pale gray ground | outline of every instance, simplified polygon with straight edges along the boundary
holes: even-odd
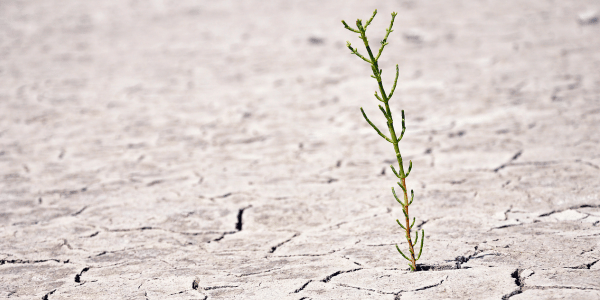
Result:
[[[600,30],[598,1],[444,1],[123,1],[28,1],[0,0],[0,299],[561,299],[600,299]],[[415,164],[407,183],[417,194],[410,211],[427,236],[421,264],[426,271],[411,273],[393,244],[406,248],[403,233],[394,221],[403,214],[389,191],[395,181],[388,167],[394,159],[393,147],[379,137],[360,116],[360,105],[383,128],[368,64],[349,54],[345,40],[361,45],[356,35],[345,30],[339,20],[367,19],[376,7],[380,11],[369,31],[374,45],[382,38],[393,10],[399,14],[382,59],[385,85],[389,90],[396,62],[401,66],[399,84],[391,106],[396,116],[405,109],[407,130],[401,146],[405,160]]]

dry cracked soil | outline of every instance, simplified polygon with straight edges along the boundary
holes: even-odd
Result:
[[[321,1],[58,0],[0,0],[0,298],[5,299],[451,299],[600,299],[600,26],[598,1],[519,0]],[[345,41],[360,45],[357,35],[344,29],[340,20],[367,19],[376,7],[379,13],[367,32],[373,45],[383,38],[392,11],[399,12],[381,61],[385,87],[392,86],[395,63],[400,65],[398,85],[390,105],[396,117],[405,109],[407,130],[400,146],[405,161],[414,163],[406,184],[416,192],[410,213],[427,236],[418,272],[411,273],[394,245],[407,249],[403,233],[394,220],[404,215],[389,191],[396,181],[389,167],[395,159],[393,147],[378,136],[361,117],[361,105],[376,124],[385,127],[372,92],[377,88],[368,65],[349,53]]]

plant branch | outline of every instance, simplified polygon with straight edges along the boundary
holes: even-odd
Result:
[[[388,99],[391,99],[394,92],[396,88],[398,78],[399,74],[399,68],[397,64],[396,66],[396,74],[393,86],[392,87],[390,94],[389,93]]]
[[[361,106],[361,111],[363,115],[363,116],[368,123],[375,129],[378,134],[389,142],[392,143],[392,140],[390,139],[382,133],[381,132],[373,123],[369,120]]]

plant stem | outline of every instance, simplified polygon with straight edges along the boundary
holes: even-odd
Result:
[[[381,78],[381,72],[379,68],[378,63],[371,50],[366,36],[366,32],[362,26],[358,26],[361,33],[361,38],[363,41],[373,67],[372,68],[373,74],[377,81],[380,92],[385,106],[385,110],[388,116],[387,124],[396,155],[401,177],[405,176],[402,159],[399,147],[398,145],[399,141],[396,135],[395,130],[391,116],[391,111],[389,105],[389,99],[384,89]],[[416,262],[410,229],[410,223],[408,207],[409,206],[406,182],[404,178],[401,178],[401,183],[403,187],[404,195],[404,203],[403,208],[406,212],[405,217],[406,225],[405,229],[406,233],[406,237],[409,245],[410,262],[414,271],[416,268]]]
[[[376,79],[381,97],[376,92],[375,97],[380,101],[384,103],[385,108],[378,106],[386,118],[389,132],[391,138],[386,137],[367,117],[361,107],[361,110],[365,119],[376,131],[382,137],[393,144],[399,168],[399,173],[391,166],[394,173],[401,180],[398,183],[403,190],[404,194],[404,203],[398,198],[393,188],[392,191],[397,201],[402,205],[406,226],[404,226],[397,220],[398,224],[405,230],[407,241],[409,245],[410,258],[405,255],[396,245],[397,249],[403,257],[410,262],[409,266],[412,271],[416,271],[416,261],[419,259],[422,252],[424,237],[424,230],[422,236],[419,256],[415,259],[414,245],[412,241],[411,232],[412,227],[410,223],[409,212],[408,208],[414,198],[414,194],[411,190],[411,200],[409,202],[405,178],[409,175],[412,167],[412,162],[410,162],[408,172],[405,174],[402,158],[399,147],[399,142],[402,138],[406,129],[404,119],[404,111],[402,111],[402,132],[399,138],[396,134],[393,122],[392,113],[389,106],[389,101],[396,87],[399,71],[396,64],[396,77],[390,95],[386,94],[381,77],[382,70],[378,67],[378,60],[384,48],[387,44],[387,39],[392,30],[393,25],[396,13],[392,13],[392,19],[390,23],[390,27],[386,30],[386,35],[381,44],[377,57],[374,56],[366,36],[366,29],[376,15],[377,11],[375,10],[372,17],[367,22],[364,27],[360,19],[356,21],[357,29],[354,29],[348,26],[345,21],[342,21],[346,29],[359,34],[363,42],[368,54],[368,59],[359,53],[357,49],[352,48],[351,44],[348,41],[347,46],[351,52],[363,60],[371,64],[373,74],[372,77]],[[416,234],[415,243],[418,241],[418,231]],[[414,219],[412,224],[414,227]]]
[[[411,231],[410,223],[408,207],[409,206],[407,193],[406,191],[407,189],[405,181],[405,178],[401,178],[401,182],[404,187],[404,197],[405,203],[404,208],[406,212],[405,218],[406,228],[406,235],[409,246],[410,257],[410,261],[412,265],[412,271],[416,270],[416,262],[413,245],[411,235],[410,229]],[[400,161],[400,166],[401,164],[401,159]]]

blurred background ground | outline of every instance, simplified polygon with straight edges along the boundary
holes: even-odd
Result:
[[[133,1],[0,1],[0,299],[600,299],[600,199],[598,185],[600,177],[600,3],[594,1]],[[395,63],[400,65],[399,83],[390,105],[396,117],[405,109],[407,130],[400,147],[405,161],[412,160],[413,170],[406,183],[416,194],[410,213],[427,235],[419,272],[411,274],[394,245],[406,248],[403,233],[394,221],[403,214],[388,189],[396,183],[388,166],[394,161],[393,149],[362,120],[361,105],[376,124],[384,125],[372,93],[377,89],[368,65],[348,53],[347,40],[362,49],[357,35],[345,30],[339,20],[368,19],[376,7],[379,12],[367,34],[374,45],[384,36],[392,11],[399,12],[381,61],[385,86],[391,86]]]

